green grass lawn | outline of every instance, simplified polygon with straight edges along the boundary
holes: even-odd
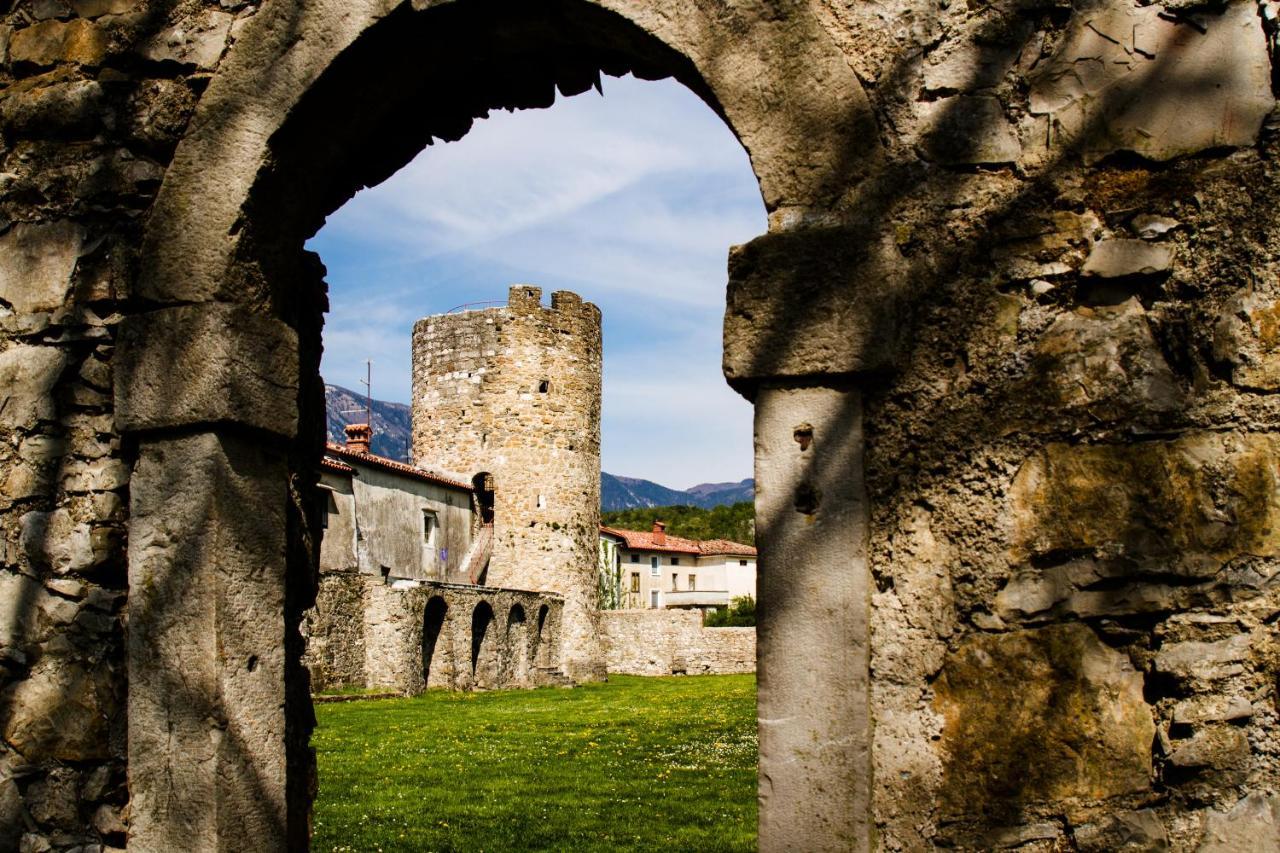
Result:
[[[522,850],[599,851],[754,851],[756,818],[755,773],[757,755],[754,675],[665,678],[612,676],[609,682],[574,688],[463,694],[434,691],[412,699],[358,701],[317,706],[318,727],[313,738],[319,761],[319,790],[314,819],[313,851],[469,851],[495,853]]]

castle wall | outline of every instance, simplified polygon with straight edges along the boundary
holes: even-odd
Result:
[[[387,584],[380,578],[351,573],[335,573],[322,576],[315,608],[308,612],[302,628],[308,639],[306,662],[314,691],[349,686],[394,691],[413,696],[430,687],[456,690],[505,689],[565,683],[559,659],[563,601],[556,596],[522,591],[427,582]],[[491,614],[491,621],[474,619],[477,609]]]
[[[711,674],[750,673],[756,672],[756,630],[752,628],[703,628],[701,612],[685,610],[614,610],[601,613],[601,625],[607,666],[610,673],[653,676],[679,674],[694,675]]]
[[[600,314],[595,306],[566,291],[553,294],[549,308],[542,305],[539,287],[512,286],[507,307],[428,317],[416,323],[413,335],[413,457],[425,466],[447,459],[451,468],[492,474],[494,485],[494,546],[485,583],[511,588],[552,591],[564,597],[563,653],[566,673],[576,679],[599,678],[604,672],[599,650],[596,571],[599,512],[601,361]]]

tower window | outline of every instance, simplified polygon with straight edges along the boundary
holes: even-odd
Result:
[[[542,509],[546,508],[546,499],[544,494],[538,494],[537,497],[536,506],[538,509]]]
[[[549,387],[550,385],[549,380],[543,379],[545,380],[540,381],[538,387],[538,392],[544,394],[549,392]]]

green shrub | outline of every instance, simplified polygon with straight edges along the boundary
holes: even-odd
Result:
[[[756,627],[756,610],[755,601],[752,596],[734,597],[727,608],[718,608],[709,612],[703,623],[708,627]]]

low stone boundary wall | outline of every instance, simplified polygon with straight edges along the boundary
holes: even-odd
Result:
[[[607,610],[601,613],[601,630],[606,653],[607,668],[610,673],[645,675],[750,673],[756,670],[756,632],[754,628],[703,628],[701,614],[696,610]]]
[[[389,586],[379,577],[355,573],[332,573],[321,576],[316,606],[306,614],[303,629],[308,641],[304,662],[310,670],[312,691],[348,686],[389,690],[412,696],[431,686],[459,690],[512,688],[564,683],[560,667],[560,629],[563,600],[546,593],[430,582],[399,582]]]

